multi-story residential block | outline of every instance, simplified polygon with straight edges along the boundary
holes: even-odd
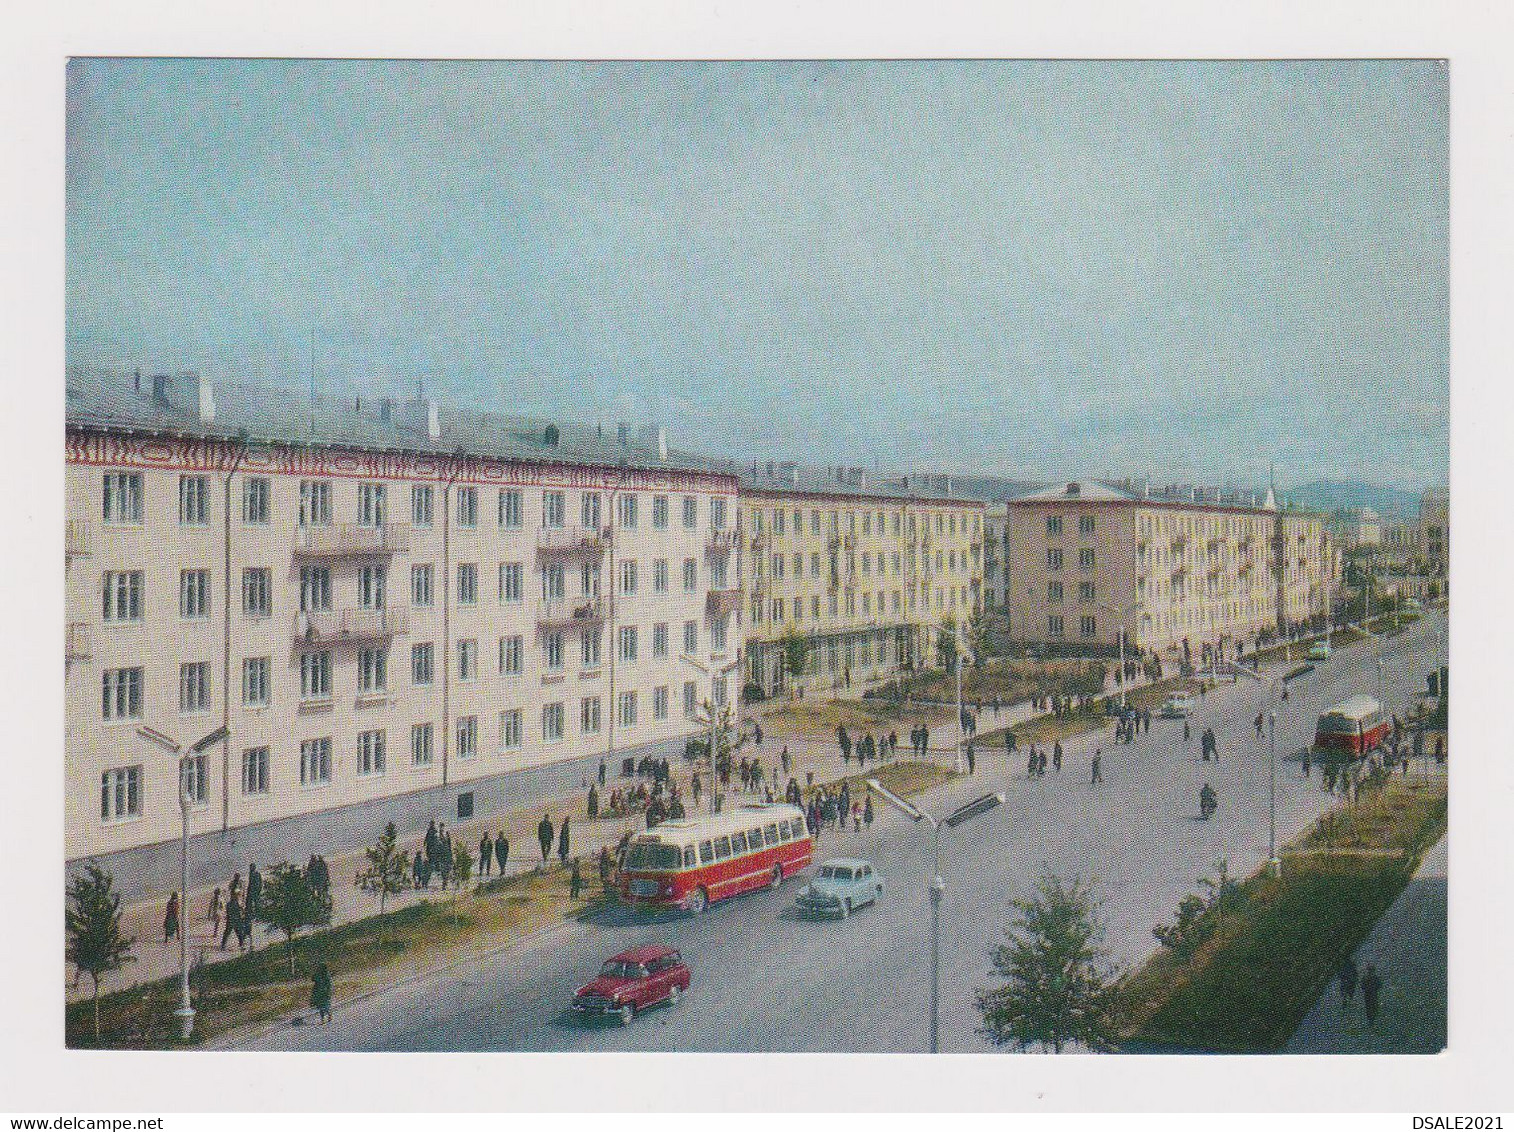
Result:
[[[1010,563],[1007,552],[1008,516],[1008,505],[1001,501],[987,503],[984,519],[984,609],[1004,612],[1010,604]]]
[[[1271,500],[1193,490],[1156,495],[1091,481],[1067,483],[1012,499],[1008,504],[1008,555],[1015,565],[1009,607],[1010,636],[1017,640],[1055,646],[1108,648],[1118,645],[1123,630],[1128,646],[1154,652],[1199,655],[1204,645],[1253,644],[1257,637],[1328,615],[1336,564],[1335,550],[1318,516],[1278,508]]]
[[[1434,575],[1446,575],[1449,569],[1449,494],[1445,487],[1437,487],[1426,491],[1422,497],[1419,520],[1419,540],[1421,552],[1428,571]]]
[[[230,736],[194,757],[190,770],[195,835],[277,827],[300,855],[327,844],[320,831],[486,812],[503,804],[502,775],[538,764],[607,758],[681,749],[700,703],[727,693],[679,659],[679,649],[708,664],[742,650],[740,607],[730,600],[737,479],[668,454],[664,437],[533,426],[491,414],[442,412],[430,399],[308,405],[275,390],[212,389],[199,379],[70,372],[68,384],[66,471],[66,849],[69,859],[138,851],[179,835],[176,758],[142,734],[145,728],[186,746],[224,725]]]
[[[855,468],[815,469],[784,463],[757,467],[741,474],[741,550],[739,584],[746,616],[746,680],[767,692],[786,686],[830,687],[885,677],[928,657],[930,633],[950,616],[960,621],[972,615],[981,602],[984,504],[952,495],[945,477],[881,479]],[[797,678],[785,671],[785,642],[797,636],[807,644],[804,671]]]

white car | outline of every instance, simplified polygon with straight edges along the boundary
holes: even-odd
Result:
[[[1184,718],[1192,714],[1194,707],[1193,697],[1186,693],[1179,693],[1168,696],[1160,711],[1160,716],[1164,718]]]
[[[1312,660],[1329,660],[1331,653],[1331,647],[1328,640],[1322,639],[1312,644],[1307,653],[1307,659]]]

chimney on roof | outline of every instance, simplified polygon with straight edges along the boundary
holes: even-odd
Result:
[[[625,423],[618,424],[617,435],[618,444],[622,447],[628,446],[630,438],[630,426]]]
[[[140,369],[136,369],[133,374],[134,386],[134,392],[141,393],[141,373]]]
[[[768,461],[766,464],[766,473],[767,477],[772,478],[775,473],[775,466],[773,461]]]
[[[154,374],[152,378],[153,386],[152,395],[154,403],[158,406],[164,408],[169,407],[168,388],[170,380],[169,376],[165,374]]]
[[[393,416],[393,400],[390,398],[384,398],[379,401],[379,416],[380,420],[387,423],[391,421]]]
[[[790,461],[780,462],[777,466],[779,476],[792,484],[797,484],[799,480],[798,469],[797,463]]]
[[[193,405],[201,422],[208,425],[214,421],[216,410],[212,381],[197,372],[183,372],[180,377],[186,384]]]
[[[644,445],[656,452],[657,460],[664,461],[668,458],[666,427],[654,425],[642,428],[640,434],[641,440]]]
[[[403,402],[401,408],[400,427],[408,431],[424,436],[433,441],[439,439],[440,432],[438,408],[435,400],[428,396],[421,395]]]

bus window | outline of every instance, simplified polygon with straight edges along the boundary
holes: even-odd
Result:
[[[786,820],[779,823],[779,829],[781,840],[788,841],[791,837],[790,823]]]
[[[695,866],[695,848],[692,846],[686,846],[683,851],[683,862],[685,868],[691,868]]]
[[[754,851],[764,848],[764,839],[761,827],[748,832],[748,840],[749,848]]]
[[[739,832],[731,835],[731,848],[732,854],[738,856],[744,854],[747,850],[746,836],[744,832]]]
[[[711,841],[702,841],[699,846],[699,859],[701,864],[707,864],[714,860],[714,850]]]
[[[765,831],[766,840],[767,846],[773,846],[779,844],[779,838],[778,829],[776,824],[768,824]]]
[[[722,836],[715,839],[714,845],[716,860],[725,860],[731,856],[731,838]]]

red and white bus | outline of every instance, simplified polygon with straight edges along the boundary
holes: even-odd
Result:
[[[811,865],[814,849],[802,809],[779,802],[741,805],[715,815],[671,820],[631,839],[620,868],[619,893],[628,904],[670,909],[675,907],[698,915],[712,903],[761,887],[777,888],[784,879]]]
[[[1390,722],[1378,700],[1365,695],[1356,695],[1320,714],[1317,726],[1314,747],[1315,753],[1338,758],[1358,759],[1381,747],[1391,728]]]

